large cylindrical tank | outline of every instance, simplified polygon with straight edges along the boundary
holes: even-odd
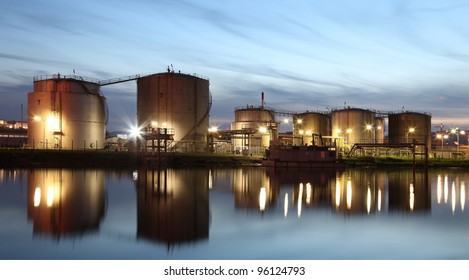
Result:
[[[322,143],[318,141],[318,137],[313,136],[331,136],[331,118],[330,114],[323,113],[317,112],[305,112],[303,113],[295,114],[293,117],[293,141],[294,145],[299,145],[303,144],[312,145],[325,145],[331,138],[323,138],[324,142]]]
[[[422,113],[412,112],[404,112],[400,113],[389,114],[389,143],[410,143],[414,139],[421,144],[425,144],[429,147],[431,144],[431,115],[426,114]]]
[[[139,127],[148,127],[149,125],[155,128],[166,128],[174,133],[174,140],[172,148],[176,150],[199,151],[204,151],[207,147],[207,138],[209,123],[209,114],[211,106],[211,100],[209,88],[209,80],[198,76],[171,72],[166,73],[161,73],[143,77],[137,80],[137,119]]]
[[[366,143],[375,142],[375,133],[372,129],[376,127],[375,120],[376,122],[375,113],[369,110],[354,108],[348,108],[344,109],[332,111],[332,134],[333,138],[337,139],[338,143],[342,143],[346,145],[352,145],[356,143]]]
[[[235,120],[231,125],[231,129],[233,132],[232,143],[234,147],[235,151],[248,150],[256,152],[257,149],[263,149],[268,147],[271,140],[277,139],[278,131],[277,129],[278,125],[275,119],[275,113],[273,110],[263,107],[256,107],[247,105],[249,106],[235,109]]]
[[[97,80],[75,76],[66,76],[55,75],[51,76],[38,76],[34,78],[34,91],[28,94],[28,145],[33,148],[42,148],[49,149],[53,148],[62,149],[100,149],[104,148],[106,128],[107,124],[107,108],[106,99],[100,92],[100,87]]]

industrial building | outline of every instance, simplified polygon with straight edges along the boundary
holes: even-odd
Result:
[[[265,149],[269,147],[271,140],[277,139],[278,131],[278,124],[275,119],[275,114],[274,110],[263,106],[257,107],[247,105],[246,107],[240,107],[235,109],[235,120],[231,124],[232,141],[234,152],[238,154],[257,153],[263,153]]]
[[[162,73],[141,77],[137,79],[137,118],[138,126],[147,132],[151,131],[155,133],[164,131],[165,134],[170,134],[172,143],[169,148],[174,151],[199,152],[207,150],[207,139],[209,124],[209,115],[211,107],[211,97],[209,87],[209,80],[199,75],[193,75],[171,72]],[[148,147],[154,143],[147,143]]]
[[[103,149],[105,144],[105,135],[108,115],[106,99],[101,93],[98,80],[71,75],[63,76],[58,74],[50,76],[34,76],[34,91],[28,94],[28,146],[37,149],[66,149],[70,150],[77,149]]]
[[[380,155],[380,151],[384,151],[388,156],[390,147],[408,151],[414,143],[418,143],[423,150],[441,150],[440,156],[456,147],[457,152],[466,151],[459,146],[468,141],[464,130],[454,129],[433,135],[431,129],[431,114],[405,111],[385,112],[367,109],[346,107],[327,111],[288,112],[264,106],[264,92],[260,106],[248,105],[234,109],[234,119],[229,130],[221,131],[209,127],[209,120],[212,101],[209,79],[201,75],[176,72],[168,68],[167,72],[129,76],[107,80],[100,80],[73,75],[62,75],[34,76],[34,90],[28,94],[28,113],[27,122],[22,122],[20,127],[11,127],[11,123],[1,122],[0,146],[5,147],[27,147],[35,149],[66,149],[75,150],[104,149],[122,151],[136,148],[142,151],[153,150],[179,152],[216,152],[240,154],[263,154],[272,143],[297,146],[335,146],[341,155],[353,155],[357,150],[363,155]],[[114,136],[106,141],[106,134],[108,114],[107,102],[101,91],[101,86],[136,80],[138,137],[134,138]],[[292,122],[287,132],[283,134],[279,133],[280,125],[285,123],[278,120],[280,116],[290,118]]]
[[[22,121],[0,120],[0,148],[24,148],[27,144],[27,127],[28,129],[27,123]]]

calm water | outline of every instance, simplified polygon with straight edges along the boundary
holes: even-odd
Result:
[[[412,170],[377,170],[373,169],[336,171],[274,171],[262,168],[242,168],[238,169],[170,169],[163,171],[134,170],[124,171],[59,169],[0,170],[0,259],[256,259],[469,259],[469,209],[465,209],[469,184],[469,170],[451,169],[412,172]]]

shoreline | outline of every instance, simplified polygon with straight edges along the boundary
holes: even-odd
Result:
[[[65,150],[41,150],[19,149],[5,149],[0,151],[0,168],[28,168],[47,167],[51,168],[55,167],[98,168],[114,168],[118,169],[127,168],[140,168],[145,167],[145,162],[142,155],[134,152],[119,152],[96,150],[79,150],[75,151]],[[199,167],[203,166],[218,167],[238,167],[242,166],[251,167],[261,167],[262,156],[246,156],[227,154],[199,153],[168,153],[160,163],[160,167],[186,167],[190,166]],[[346,168],[376,168],[380,167],[405,168],[413,168],[413,162],[412,158],[404,158],[384,157],[380,158],[370,157],[361,157],[359,158],[350,158],[341,160],[344,164]],[[430,158],[426,167],[424,159],[418,158],[415,163],[416,168],[446,168],[450,167],[455,168],[469,168],[469,159],[448,159]],[[147,162],[146,168],[156,168],[158,163]]]

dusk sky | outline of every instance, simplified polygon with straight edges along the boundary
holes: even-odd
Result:
[[[261,92],[265,92],[265,105],[277,109],[297,112],[336,109],[346,106],[383,111],[410,111],[431,113],[433,126],[443,123],[446,128],[458,126],[469,129],[467,117],[469,104],[469,0],[409,0],[251,1],[242,0],[232,1],[200,0],[196,1],[156,0],[127,1],[61,1],[1,0],[0,20],[0,119],[21,120],[21,103],[24,107],[23,120],[27,117],[27,93],[33,90],[33,76],[58,73],[79,75],[101,80],[137,74],[164,72],[171,63],[176,71],[199,74],[209,77],[213,102],[209,124],[227,128],[234,119],[234,107],[261,104]],[[136,120],[136,81],[101,87],[107,99],[110,113],[109,130],[124,129],[128,120]]]

